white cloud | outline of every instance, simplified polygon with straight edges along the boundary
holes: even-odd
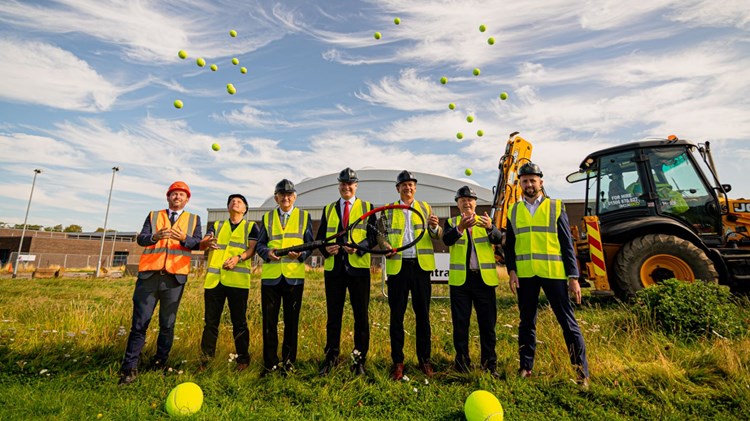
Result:
[[[418,75],[416,69],[410,68],[400,71],[399,78],[385,77],[376,83],[366,82],[368,93],[359,92],[354,95],[358,98],[372,104],[382,105],[399,110],[408,111],[434,111],[445,108],[450,101],[460,97],[450,91],[447,87],[443,87],[438,80],[432,80]]]

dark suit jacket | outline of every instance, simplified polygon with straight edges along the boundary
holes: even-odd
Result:
[[[355,268],[350,265],[348,258],[348,254],[343,250],[334,256],[334,268],[330,271],[326,271],[326,273],[337,275],[365,276],[369,276],[370,272],[370,268]],[[375,215],[371,215],[368,219],[367,224],[367,234],[365,239],[360,243],[362,246],[370,248],[377,244],[377,236],[375,226],[377,221]],[[324,240],[327,236],[327,216],[324,208],[320,226],[316,236],[316,240]],[[344,230],[342,212],[340,208],[340,198],[334,202],[334,211],[339,217],[339,222],[337,228],[337,232]],[[336,239],[336,243],[341,244],[348,240],[347,234]],[[327,259],[330,255],[325,249],[325,247],[320,247],[320,252]],[[361,257],[364,253],[357,249],[356,253]],[[365,209],[366,212],[371,209]]]
[[[185,240],[180,242],[181,245],[191,250],[198,250],[202,236],[202,227],[200,217],[196,215],[196,224],[195,229],[192,235],[188,234]],[[141,230],[137,237],[137,244],[144,247],[156,244],[158,242],[153,240],[153,229],[149,214],[147,217]],[[156,271],[146,271],[144,272],[139,272],[138,277],[140,279],[149,279]],[[174,276],[180,284],[184,284],[187,280],[187,275],[178,275],[180,274]]]

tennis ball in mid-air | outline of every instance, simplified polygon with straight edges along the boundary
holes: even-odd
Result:
[[[170,416],[185,416],[194,414],[200,410],[203,402],[203,393],[200,387],[196,384],[192,382],[186,382],[178,385],[171,391],[167,397],[165,404],[165,409]]]
[[[464,136],[462,132],[458,132],[456,135],[457,138],[459,139],[463,139]]]
[[[239,60],[236,58],[232,58],[231,62],[232,62],[233,65],[237,65],[239,64]]]
[[[495,38],[493,37],[489,37],[487,41],[489,45],[494,45],[495,43]]]
[[[478,130],[477,132],[477,136],[480,137],[482,137],[484,133],[482,130]]]
[[[199,57],[198,59],[197,57],[196,64],[200,67],[204,67],[206,63],[206,62],[203,58]]]
[[[400,18],[398,17],[397,16],[394,20],[394,24],[399,25],[401,22]]]
[[[466,118],[466,121],[470,123],[474,121],[474,117],[472,115],[468,115]]]
[[[486,25],[482,24],[479,27],[479,31],[481,32],[485,32],[487,28],[486,29]]]
[[[474,68],[473,71],[473,75],[475,76],[479,76],[480,74],[480,69],[478,68]]]
[[[449,103],[448,107],[450,110],[454,110],[456,106],[455,105],[454,103]]]
[[[471,176],[473,172],[472,171],[470,168],[466,168],[464,172],[466,176]]]
[[[180,100],[178,99],[173,102],[175,108],[179,109],[183,108],[183,102]]]
[[[229,33],[231,37],[237,37],[237,31],[235,30],[230,30]]]
[[[218,66],[215,64],[211,64],[210,67],[211,70],[214,71],[214,72],[218,70]]]
[[[178,57],[182,59],[188,58],[187,57],[188,55],[186,51],[182,50],[179,50],[178,53]]]
[[[375,32],[374,34],[374,38],[380,40],[382,36],[380,32]]]
[[[232,95],[233,95],[236,93],[236,89],[233,84],[229,83],[226,87],[228,93]]]
[[[445,85],[446,83],[447,85],[448,79],[448,78],[444,76],[440,78],[440,83]]]
[[[220,145],[217,143],[213,143],[211,147],[213,151],[219,151],[220,149]]]
[[[502,100],[506,100],[508,98],[508,94],[506,92],[502,92],[499,96],[500,99]]]
[[[497,398],[490,392],[483,390],[478,390],[471,393],[467,398],[464,405],[464,410],[467,421],[503,421],[503,411],[502,406]]]
[[[245,67],[241,67],[240,69],[241,73],[246,74],[247,72],[247,68]]]

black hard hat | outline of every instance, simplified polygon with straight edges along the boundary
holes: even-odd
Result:
[[[520,167],[518,171],[518,176],[527,175],[536,175],[541,178],[543,175],[541,168],[537,165],[531,162],[527,162]]]
[[[340,173],[337,179],[339,182],[343,182],[348,183],[358,182],[358,177],[356,172],[352,169],[348,167],[343,170]]]
[[[456,191],[455,200],[457,202],[459,198],[463,197],[467,197],[472,198],[476,200],[477,196],[473,189],[466,185],[461,187]]]
[[[274,193],[294,193],[296,192],[294,184],[289,180],[287,179],[282,179],[281,181],[276,184]]]
[[[407,181],[413,181],[417,184],[417,180],[412,174],[412,173],[407,170],[404,170],[399,173],[397,177],[396,183],[397,187],[400,183]]]
[[[245,213],[247,213],[248,203],[245,197],[241,194],[230,194],[227,200],[227,205],[228,207],[230,203],[233,198],[237,198],[241,199],[244,203],[246,207],[246,209]]]

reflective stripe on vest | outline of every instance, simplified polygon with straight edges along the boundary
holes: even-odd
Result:
[[[146,246],[139,261],[139,271],[157,271],[164,270],[169,273],[174,274],[186,275],[190,272],[191,250],[181,245],[179,240],[169,239],[165,239],[158,240],[153,246]],[[196,226],[197,217],[189,212],[183,211],[173,225],[170,221],[166,210],[151,211],[150,217],[152,233],[155,233],[162,229],[175,227],[188,236],[192,236],[195,230]]]
[[[208,266],[204,284],[205,289],[215,288],[220,282],[225,286],[250,289],[251,259],[238,263],[233,269],[229,270],[222,267],[226,259],[242,254],[249,246],[248,235],[254,224],[243,219],[233,231],[230,221],[215,221],[214,230],[219,248],[209,252],[208,259]]]
[[[406,219],[404,215],[405,211],[398,209],[390,209],[387,213],[390,224],[388,239],[389,244],[395,248],[400,247],[403,243],[403,233],[405,229]],[[422,270],[428,271],[432,271],[436,269],[434,254],[433,244],[429,233],[425,233],[416,245],[416,252],[419,265]],[[402,251],[395,255],[386,259],[386,271],[387,275],[394,275],[400,272],[402,265]],[[431,206],[426,202],[421,202],[414,200],[413,207],[417,210],[427,219],[431,213]],[[426,229],[425,224],[412,212],[410,222],[413,228],[415,237],[420,230]],[[400,202],[394,202],[397,206]]]
[[[326,206],[325,211],[327,221],[326,232],[327,237],[336,233],[338,229],[340,219],[335,209],[336,201]],[[372,204],[357,198],[350,209],[349,219],[350,223],[357,220],[368,211],[372,209]],[[355,268],[369,268],[371,265],[371,257],[369,253],[360,256],[356,253],[346,255],[351,266]],[[357,227],[348,234],[351,238],[352,242],[359,243],[367,238],[367,224],[364,222],[357,225]],[[334,269],[334,256],[332,255],[325,259],[324,268],[327,272]]]
[[[485,284],[491,286],[497,286],[499,283],[499,277],[496,266],[493,245],[489,242],[489,238],[485,229],[479,228],[472,230],[472,237],[481,275]],[[468,248],[467,243],[468,236],[466,230],[458,241],[450,247],[449,285],[457,286],[464,285],[466,278],[466,269]],[[461,216],[448,219],[449,226],[454,227],[460,223]]]
[[[277,208],[268,212],[262,217],[262,222],[266,229],[269,239],[267,246],[270,249],[279,249],[301,244],[304,242],[303,237],[307,226],[308,212],[295,207],[292,211],[286,224],[286,227],[282,228]],[[263,261],[261,279],[276,279],[283,275],[288,279],[304,279],[305,273],[305,263],[284,255],[280,260],[276,261],[272,260],[264,263]]]
[[[525,278],[536,276],[551,279],[566,279],[557,230],[557,223],[563,208],[562,201],[544,198],[532,216],[522,201],[515,203],[510,212],[510,222],[516,237],[515,249],[516,255],[517,273],[518,277]]]

